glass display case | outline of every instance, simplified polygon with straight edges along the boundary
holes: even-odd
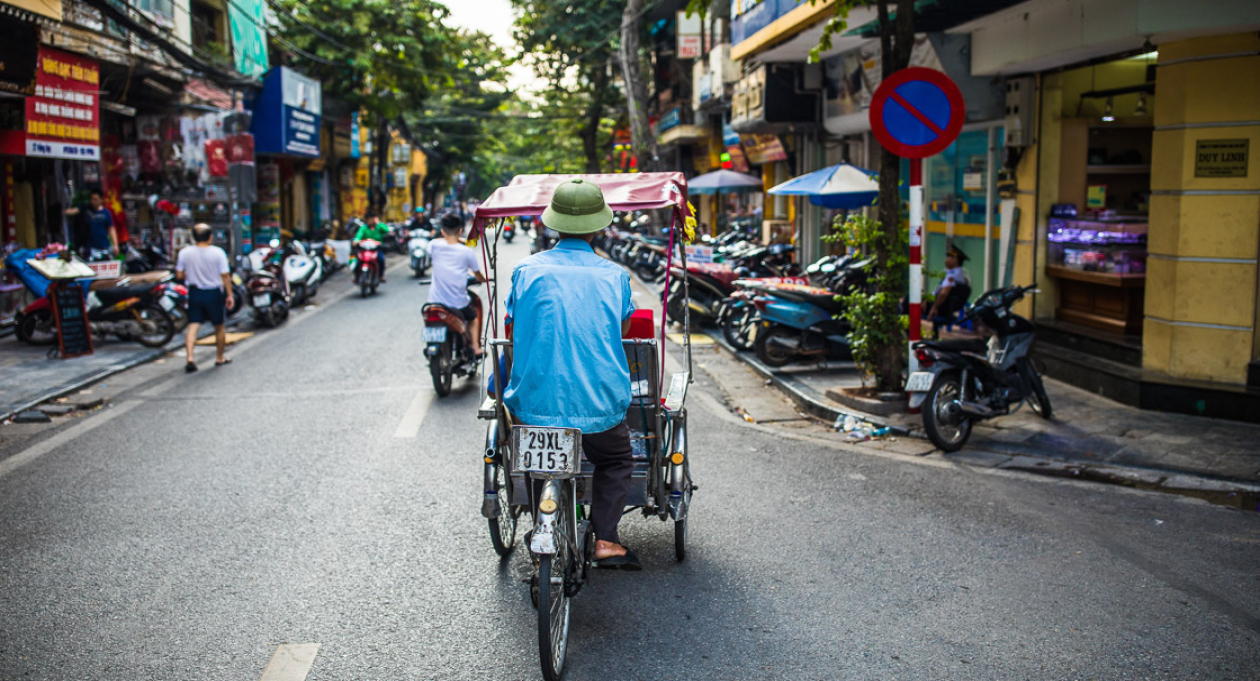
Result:
[[[1073,270],[1124,275],[1144,274],[1146,270],[1146,253],[1147,223],[1145,217],[1137,218],[1112,217],[1099,219],[1051,218],[1049,222],[1048,239],[1049,243],[1048,264]]]

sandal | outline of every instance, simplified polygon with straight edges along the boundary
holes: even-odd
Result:
[[[214,366],[218,367],[232,363],[232,358],[226,358],[222,361],[216,361]]]
[[[627,547],[625,555],[613,556],[597,560],[594,566],[599,569],[614,569],[628,571],[638,571],[642,570],[642,566],[639,560],[632,550]]]
[[[185,368],[186,373],[192,373],[197,371],[198,369],[197,365],[193,362],[190,361],[186,363]]]

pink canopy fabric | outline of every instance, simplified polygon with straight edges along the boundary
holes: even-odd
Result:
[[[509,185],[495,190],[474,212],[477,223],[487,219],[526,215],[540,215],[548,205],[556,185],[572,179],[579,179],[599,185],[609,206],[616,211],[644,210],[671,207],[682,208],[686,205],[687,195],[686,177],[680,172],[661,172],[629,174],[533,174],[515,176]]]

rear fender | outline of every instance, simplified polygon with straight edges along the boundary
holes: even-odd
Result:
[[[51,303],[47,297],[41,297],[31,303],[22,310],[22,313],[27,315],[46,310],[51,312]]]
[[[780,324],[797,329],[805,329],[826,321],[830,321],[831,316],[816,306],[806,303],[770,297],[765,307],[761,309],[761,316],[763,320]]]
[[[484,454],[484,464],[483,487],[484,493],[482,511],[483,517],[490,519],[498,518],[499,510],[495,476],[496,461],[498,454],[498,438],[499,424],[497,419],[489,422],[487,426]],[[507,479],[506,484],[511,485],[511,481]]]

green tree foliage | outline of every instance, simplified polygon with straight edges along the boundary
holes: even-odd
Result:
[[[570,110],[576,125],[572,131],[581,142],[586,172],[600,172],[606,151],[611,145],[612,126],[610,120],[621,106],[622,98],[613,78],[612,61],[617,49],[622,0],[589,0],[578,3],[564,3],[551,0],[511,0],[518,13],[515,34],[523,53],[522,58],[550,88],[548,96],[550,108],[558,104]]]
[[[849,339],[854,359],[866,373],[875,377],[877,388],[882,391],[894,391],[900,388],[900,366],[904,365],[907,346],[905,339],[908,318],[900,313],[900,302],[903,297],[908,277],[908,229],[898,226],[894,229],[885,229],[880,222],[860,214],[851,214],[846,221],[833,224],[833,233],[822,238],[827,241],[839,242],[851,249],[865,252],[886,253],[888,258],[882,262],[874,258],[865,268],[870,285],[867,290],[846,292],[836,297],[845,304],[841,317],[852,326]],[[898,367],[896,375],[886,376],[884,372],[892,366]]]
[[[449,84],[459,50],[455,34],[441,26],[448,13],[445,6],[432,0],[267,0],[277,16],[277,33],[283,41],[297,48],[286,53],[286,61],[308,75],[321,81],[328,94],[364,110],[381,121],[392,121],[405,112],[420,108],[435,90]]]

